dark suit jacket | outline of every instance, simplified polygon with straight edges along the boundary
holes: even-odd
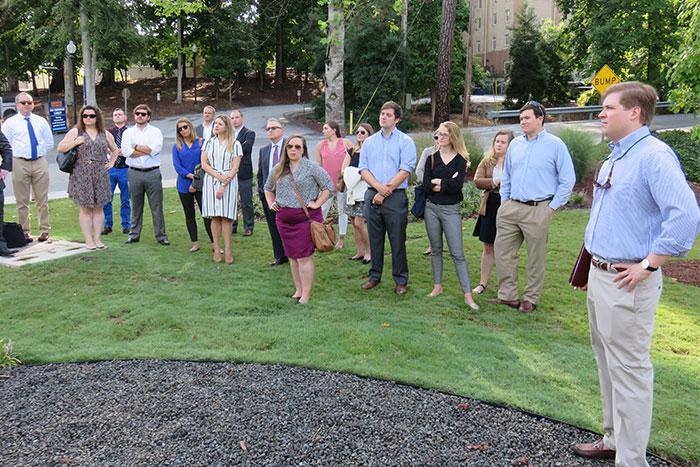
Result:
[[[252,179],[253,175],[252,160],[252,150],[255,140],[256,135],[254,131],[250,130],[243,126],[238,135],[237,140],[241,143],[243,154],[238,173],[239,179]]]
[[[269,158],[272,145],[271,143],[259,149],[259,165],[257,173],[257,184],[260,197],[264,200],[264,185],[269,175]],[[281,141],[281,147],[284,148],[284,143],[285,139],[283,138]]]
[[[5,135],[0,131],[0,156],[1,160],[0,164],[0,168],[8,171],[12,171],[12,149],[10,144]],[[0,191],[4,190],[5,186],[4,180],[0,179]]]

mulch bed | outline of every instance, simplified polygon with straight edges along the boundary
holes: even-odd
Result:
[[[0,463],[4,465],[43,466],[128,466],[291,465],[466,466],[601,466],[601,462],[575,457],[571,448],[575,442],[595,442],[601,435],[554,420],[481,401],[391,382],[314,369],[244,363],[131,360],[22,366],[0,371],[0,414]],[[669,466],[673,463],[649,454],[651,466]]]

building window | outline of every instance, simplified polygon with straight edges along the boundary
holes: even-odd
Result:
[[[497,43],[496,42],[496,38],[495,35],[492,39],[492,50],[496,50]]]
[[[505,10],[505,19],[506,23],[510,22],[510,10],[506,9],[508,10]]]
[[[475,28],[476,30],[480,30],[481,26],[481,18],[476,18],[475,21]]]
[[[481,41],[477,41],[477,52],[480,53],[481,51]]]
[[[480,10],[482,7],[482,0],[479,0],[478,7]]]
[[[493,25],[496,25],[497,23],[497,14],[495,13],[493,13],[492,17],[493,21]]]
[[[529,14],[531,15],[535,15],[535,9],[533,8],[528,8]]]
[[[508,34],[507,33],[504,37],[504,44],[505,46],[509,46],[510,44],[510,35]]]

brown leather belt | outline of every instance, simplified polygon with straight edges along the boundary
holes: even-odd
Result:
[[[617,273],[624,271],[627,268],[617,268],[613,267],[613,263],[602,260],[596,258],[592,258],[591,263],[596,268],[606,271]]]

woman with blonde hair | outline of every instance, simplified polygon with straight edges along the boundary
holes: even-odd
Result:
[[[227,264],[233,264],[233,258],[231,248],[232,222],[237,216],[238,183],[237,175],[243,153],[241,143],[236,141],[232,122],[228,115],[219,115],[214,120],[211,138],[205,143],[201,156],[201,164],[205,174],[203,179],[202,212],[203,217],[211,218],[211,225],[214,247],[213,262],[221,262],[220,238],[223,232],[225,248],[225,260]]]
[[[496,220],[497,212],[501,202],[499,192],[505,157],[508,147],[514,136],[513,132],[509,130],[500,130],[496,134],[492,142],[489,154],[481,162],[477,168],[474,179],[475,186],[482,190],[481,202],[479,210],[479,216],[472,236],[478,236],[483,245],[483,250],[481,261],[480,283],[471,291],[476,294],[482,294],[488,283],[488,279],[495,263],[494,244],[496,233]]]
[[[357,129],[357,141],[354,147],[348,149],[341,168],[346,187],[345,202],[342,207],[345,213],[350,219],[352,223],[357,252],[349,260],[362,260],[362,264],[369,264],[371,259],[368,234],[365,224],[364,201],[364,194],[366,190],[366,182],[362,179],[358,169],[360,154],[363,142],[373,133],[373,127],[367,123],[361,123]]]
[[[78,148],[78,156],[72,172],[69,177],[68,192],[70,199],[80,206],[79,223],[85,239],[86,248],[92,250],[106,248],[101,239],[102,227],[104,223],[104,217],[103,206],[111,201],[112,195],[109,173],[121,151],[116,145],[112,134],[106,131],[102,114],[96,106],[86,105],[80,109],[79,114],[80,118],[75,127],[71,129],[57,146],[58,152],[67,152],[76,147]],[[108,162],[105,157],[109,151],[111,156]]]
[[[202,208],[202,192],[194,189],[191,185],[196,165],[201,162],[202,138],[198,138],[197,132],[192,123],[187,117],[179,118],[176,124],[176,142],[173,146],[172,151],[173,165],[178,175],[176,185],[179,197],[184,211],[187,230],[193,246],[188,251],[193,252],[199,251],[199,247],[195,208],[195,200],[200,209]],[[205,229],[211,241],[213,241],[211,230],[211,219],[204,218]]]
[[[321,206],[331,197],[334,185],[328,173],[317,163],[309,160],[307,144],[302,135],[293,135],[287,140],[282,156],[265,185],[265,197],[270,209],[276,212],[276,224],[282,240],[285,254],[289,259],[291,272],[296,291],[292,296],[298,303],[303,304],[309,301],[315,275],[315,267],[313,258],[314,246],[311,235],[309,215],[314,221],[322,222]]]
[[[431,247],[431,263],[434,283],[434,287],[429,296],[436,296],[442,293],[443,253],[443,232],[448,246],[467,305],[477,311],[479,307],[472,298],[468,267],[464,256],[462,230],[461,202],[463,197],[462,192],[465,174],[469,167],[469,157],[460,128],[455,123],[448,121],[441,124],[437,132],[440,148],[426,160],[424,171],[423,186],[426,193],[425,224]]]

